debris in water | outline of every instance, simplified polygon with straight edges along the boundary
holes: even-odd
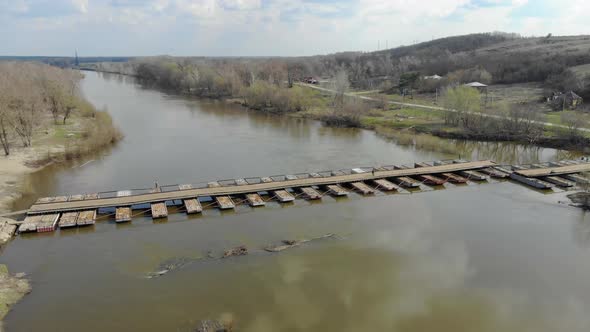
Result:
[[[590,193],[586,192],[577,192],[567,195],[567,197],[571,200],[572,204],[571,205],[575,207],[583,208],[587,209],[590,208]]]
[[[202,259],[200,258],[195,258],[197,259],[185,257],[176,257],[167,260],[163,262],[156,268],[154,272],[151,272],[146,275],[146,278],[153,278],[162,276],[173,270],[181,268],[193,262]]]
[[[225,258],[233,256],[241,256],[246,255],[248,254],[248,250],[246,246],[243,245],[224,251],[222,258]]]
[[[221,257],[214,255],[212,251],[208,251],[204,257],[197,258],[177,257],[169,259],[163,262],[153,271],[146,274],[145,277],[149,279],[159,277],[165,275],[170,272],[176,270],[196,261],[211,259],[211,260],[220,259],[236,256],[244,256],[249,254],[248,248],[244,245],[242,245],[224,251]],[[268,252],[279,252],[291,248],[299,246],[305,243],[317,240],[331,238],[339,238],[336,234],[330,233],[315,238],[295,240],[283,240],[280,245],[273,245],[265,247],[264,250]]]
[[[83,167],[92,162],[96,160],[90,160],[88,161],[83,164],[79,166],[76,167],[80,168]],[[74,166],[73,168],[75,168]]]
[[[283,245],[271,245],[264,248],[264,250],[268,251],[269,252],[278,252],[295,247],[297,247],[305,243],[317,240],[336,237],[336,235],[332,233],[329,233],[316,238],[296,240],[284,240],[282,241]]]
[[[231,328],[229,328],[225,327],[222,323],[216,320],[204,320],[199,322],[197,328],[193,331],[198,332],[231,332]]]

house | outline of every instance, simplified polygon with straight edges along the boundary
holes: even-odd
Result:
[[[583,99],[573,91],[569,91],[564,93],[560,92],[553,92],[551,96],[547,98],[547,101],[554,110],[575,109],[583,103]]]
[[[316,79],[312,77],[304,77],[302,81],[305,83],[312,84],[319,84],[319,81]]]
[[[480,89],[487,88],[487,85],[484,84],[479,82],[473,82],[465,84],[465,86],[472,87]]]
[[[472,82],[470,83],[464,84],[464,86],[475,88],[475,89],[479,90],[480,93],[484,93],[487,97],[487,89],[489,87],[485,84],[478,82]]]
[[[434,75],[428,76],[424,76],[424,79],[427,80],[438,80],[442,79],[442,76],[440,76],[436,74]]]

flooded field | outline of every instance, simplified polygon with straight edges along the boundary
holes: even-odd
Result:
[[[2,253],[0,260],[13,270],[29,273],[34,290],[7,315],[5,326],[8,331],[191,331],[200,319],[230,319],[238,331],[587,331],[590,327],[590,287],[590,215],[557,203],[557,195],[545,195],[513,183],[492,181],[410,194],[379,194],[374,197],[323,198],[321,202],[297,201],[289,206],[271,203],[261,209],[242,206],[231,212],[208,210],[196,217],[174,212],[166,219],[156,222],[148,217],[138,217],[128,224],[115,224],[113,220],[102,220],[92,227],[17,237]],[[88,99],[98,107],[106,106],[126,138],[111,150],[75,164],[52,166],[30,177],[30,193],[14,207],[25,207],[38,196],[150,187],[156,180],[160,185],[388,164],[398,164],[459,157],[398,146],[365,130],[324,128],[318,122],[252,113],[238,106],[214,101],[192,100],[140,87],[128,77],[87,73],[82,87]],[[461,158],[492,159],[501,162],[533,162],[559,159],[564,154],[554,150],[499,143],[462,143]],[[268,253],[262,248],[285,239],[315,238],[330,232],[339,236],[315,241],[278,253]],[[164,262],[179,260],[188,263],[158,278],[145,278]],[[217,260],[225,248],[247,245],[250,255]]]

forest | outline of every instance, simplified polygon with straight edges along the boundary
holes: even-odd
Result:
[[[14,147],[25,148],[32,147],[36,140],[66,139],[71,137],[64,137],[60,128],[72,123],[76,133],[71,133],[72,145],[66,153],[66,157],[71,157],[97,147],[109,144],[119,139],[120,135],[114,126],[108,113],[104,111],[98,111],[80,94],[79,83],[83,76],[78,70],[62,69],[41,63],[0,61],[0,143],[5,156],[9,156]]]
[[[352,87],[363,89],[409,88],[417,91],[427,92],[450,85],[480,80],[484,84],[503,84],[533,82],[542,82],[548,90],[573,90],[582,97],[590,98],[589,73],[574,73],[570,68],[590,63],[590,36],[556,37],[549,35],[545,37],[524,37],[514,34],[495,32],[444,38],[409,46],[374,52],[348,52],[307,57],[269,58],[252,58],[156,57],[133,58],[128,62],[99,64],[99,69],[117,72],[133,73],[143,80],[165,88],[181,90],[199,95],[224,96],[244,86],[248,87],[256,81],[264,81],[277,86],[288,80],[311,76],[322,78],[332,78],[341,70],[346,71]],[[435,82],[429,82],[422,77],[438,74],[444,78]]]
[[[375,52],[350,52],[308,57],[266,58],[238,57],[234,58],[176,57],[165,56],[136,58],[126,62],[96,64],[96,70],[134,75],[143,84],[175,92],[202,97],[239,99],[248,108],[276,113],[295,113],[321,109],[311,115],[335,126],[373,127],[374,123],[366,124],[371,109],[387,109],[388,99],[395,95],[438,94],[445,106],[467,111],[443,115],[442,124],[412,126],[413,130],[422,130],[442,136],[491,140],[515,140],[538,143],[546,136],[557,136],[567,141],[566,145],[578,146],[585,141],[576,129],[584,126],[586,120],[579,114],[564,113],[556,121],[568,128],[557,133],[546,133],[543,126],[535,123],[545,121],[546,113],[541,110],[542,98],[529,102],[498,103],[491,107],[481,102],[485,96],[474,98],[460,88],[463,83],[478,82],[490,85],[521,84],[534,82],[542,87],[546,96],[552,93],[571,91],[590,101],[590,71],[578,70],[590,62],[590,36],[566,36],[524,37],[514,34],[496,32],[450,37],[413,45]],[[303,89],[297,84],[309,77],[315,77],[324,86],[336,92],[331,98],[314,98],[308,89]],[[346,96],[349,91],[368,90],[378,92],[373,103],[363,102]],[[438,75],[439,79],[427,79],[432,75]],[[480,112],[484,116],[474,116],[473,112]]]

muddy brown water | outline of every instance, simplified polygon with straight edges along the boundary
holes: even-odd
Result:
[[[34,291],[14,307],[5,320],[6,331],[190,331],[200,319],[231,317],[240,331],[587,331],[590,326],[590,215],[557,203],[557,196],[540,193],[510,182],[494,182],[409,194],[381,194],[368,198],[353,195],[345,199],[324,198],[321,203],[297,200],[293,205],[269,204],[261,209],[239,206],[235,212],[205,211],[202,216],[189,217],[177,212],[158,222],[142,216],[123,226],[104,220],[91,227],[17,237],[1,254],[0,260],[13,270],[29,273]],[[82,87],[87,96],[98,107],[106,106],[126,136],[119,145],[88,160],[46,169],[30,177],[31,194],[16,204],[24,207],[37,196],[148,187],[154,183],[169,184],[418,161],[458,157],[397,146],[368,131],[325,128],[316,122],[263,115],[219,102],[193,100],[142,88],[127,77],[87,73]],[[553,160],[563,155],[558,151],[507,144],[459,143],[470,147],[465,152],[476,158],[526,162]],[[178,257],[194,259],[238,245],[249,246],[251,255],[220,260],[201,259],[153,280],[142,278],[164,261]],[[316,237],[334,232],[343,238],[317,241],[273,255],[257,249],[284,239]]]

